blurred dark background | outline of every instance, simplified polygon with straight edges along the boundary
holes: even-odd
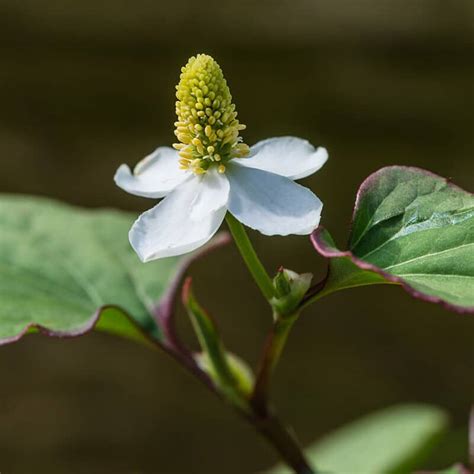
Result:
[[[173,143],[174,91],[180,68],[194,53],[205,52],[217,58],[230,84],[241,120],[249,126],[244,138],[250,144],[267,137],[291,133],[327,147],[331,157],[324,169],[305,181],[325,202],[323,221],[343,246],[357,186],[368,174],[388,164],[411,164],[448,176],[463,187],[473,190],[473,4],[471,0],[322,0],[207,2],[180,1],[0,0],[0,188],[1,192],[39,194],[90,207],[112,206],[139,213],[152,203],[126,194],[114,186],[112,176],[119,163],[134,163],[158,146]],[[63,341],[34,336],[0,350],[0,472],[75,472],[246,473],[264,469],[274,462],[273,452],[247,427],[166,356],[102,334],[92,334],[79,339]],[[453,430],[427,466],[437,468],[466,457],[466,425],[469,406],[474,399],[474,318],[414,300],[397,287],[368,287],[331,296],[305,312],[292,335],[275,382],[275,399],[283,415],[292,423],[304,444],[363,413],[394,403],[412,401],[432,403],[446,408],[452,414]],[[234,249],[230,247],[193,266],[197,294],[219,322],[228,347],[253,363],[272,319]],[[271,238],[251,234],[270,270],[280,265],[321,275],[325,265],[305,237]]]

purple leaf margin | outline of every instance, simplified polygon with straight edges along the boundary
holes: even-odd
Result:
[[[77,337],[85,334],[92,330],[93,330],[103,313],[108,309],[116,309],[124,313],[137,328],[139,328],[133,320],[123,309],[113,305],[106,305],[97,309],[86,323],[82,327],[69,331],[55,331],[41,325],[33,323],[31,323],[26,326],[17,334],[11,337],[5,338],[0,338],[0,346],[16,342],[23,338],[26,334],[32,330],[38,330],[41,334],[52,337],[67,338]]]
[[[0,346],[17,342],[32,330],[36,330],[43,335],[61,338],[70,338],[82,336],[92,331],[106,311],[114,309],[121,312],[139,332],[152,344],[160,346],[168,352],[185,353],[184,349],[177,338],[174,325],[175,304],[178,298],[181,284],[192,263],[218,248],[229,243],[232,237],[226,232],[220,232],[207,244],[197,251],[182,260],[167,290],[153,311],[153,316],[159,328],[163,331],[164,341],[159,341],[146,332],[134,319],[128,312],[121,307],[112,304],[102,306],[96,310],[86,322],[80,327],[70,331],[56,331],[35,323],[28,324],[16,335],[5,338],[0,338]]]
[[[323,226],[319,226],[310,236],[311,241],[315,249],[324,257],[329,259],[336,258],[347,258],[361,270],[372,272],[382,276],[388,282],[400,285],[406,291],[415,298],[423,300],[432,303],[440,304],[447,309],[459,313],[474,313],[474,307],[464,307],[452,304],[445,301],[441,298],[432,295],[428,295],[417,290],[400,277],[390,274],[379,267],[369,263],[357,257],[350,251],[342,251],[336,248],[328,246],[321,234],[327,231]],[[328,273],[331,271],[328,268]],[[325,287],[323,285],[321,290]]]
[[[310,239],[315,249],[324,257],[329,259],[338,258],[347,258],[361,270],[375,273],[384,278],[387,282],[399,285],[414,298],[433,303],[439,304],[448,310],[463,314],[470,314],[474,313],[474,307],[465,307],[449,303],[440,297],[423,293],[413,287],[402,278],[394,275],[373,264],[367,262],[357,257],[350,250],[342,251],[333,246],[329,246],[325,240],[323,235],[328,231],[322,226],[320,226],[311,234]],[[473,195],[473,193],[467,191],[453,183],[449,180],[422,168],[395,165],[382,168],[368,176],[362,183],[357,192],[351,223],[352,226],[358,209],[364,194],[368,192],[381,175],[391,170],[404,170],[417,171],[427,176],[443,180],[448,186],[460,191]],[[313,290],[312,295],[323,290],[328,279],[329,273],[331,271],[329,266],[328,272],[324,280],[317,285],[316,291]]]

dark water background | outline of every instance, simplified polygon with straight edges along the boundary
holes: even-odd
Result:
[[[113,173],[121,162],[133,163],[159,145],[173,142],[174,84],[187,57],[200,51],[214,55],[225,71],[242,121],[249,126],[244,136],[249,144],[266,137],[289,134],[305,137],[330,149],[330,160],[322,171],[304,181],[326,202],[323,221],[342,245],[345,240],[355,192],[364,177],[386,164],[411,164],[448,176],[463,187],[473,190],[473,1],[411,0],[206,2],[180,1],[0,0],[0,192],[41,194],[89,207],[112,206],[139,212],[152,203],[122,193],[112,182]],[[249,473],[270,466],[274,459],[271,449],[168,358],[106,335],[95,334],[65,342],[36,336],[0,350],[0,471],[4,473],[120,472]],[[293,333],[275,382],[275,401],[305,443],[365,412],[399,402],[414,401],[433,403],[446,408],[452,415],[453,431],[429,463],[438,468],[466,455],[466,420],[470,403],[474,400],[474,318],[448,313],[439,307],[414,300],[397,287],[374,287],[349,291],[328,298],[306,311]],[[227,248],[193,267],[197,294],[219,322],[228,347],[254,363],[271,317],[233,248]],[[271,238],[251,234],[269,269],[280,265],[321,275],[325,266],[305,237]]]

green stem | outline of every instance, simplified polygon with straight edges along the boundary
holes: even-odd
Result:
[[[278,314],[275,315],[273,327],[265,346],[250,403],[254,415],[247,418],[257,429],[273,446],[287,464],[298,474],[311,474],[315,472],[308,463],[303,452],[291,431],[286,428],[271,411],[268,402],[268,395],[271,376],[280,358],[291,328],[299,315],[299,311],[289,316],[283,317]],[[266,299],[270,302],[275,295],[275,289],[272,281],[258,257],[242,224],[229,213],[227,213],[226,221],[236,244],[252,276]]]
[[[271,377],[279,361],[281,356],[290,332],[293,325],[298,318],[299,313],[292,314],[294,315],[283,317],[276,315],[272,330],[268,337],[263,350],[252,396],[251,402],[255,410],[260,413],[265,413],[268,408],[268,400],[270,387]]]
[[[275,295],[273,284],[271,279],[266,271],[257,255],[247,234],[242,224],[229,213],[227,213],[226,220],[232,235],[241,254],[252,276],[266,299],[269,300]]]

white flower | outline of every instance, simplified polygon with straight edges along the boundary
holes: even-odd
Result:
[[[129,235],[131,244],[141,260],[145,262],[160,258],[179,255],[192,251],[206,243],[216,233],[228,211],[243,224],[266,235],[310,234],[319,224],[322,207],[321,201],[308,189],[293,181],[311,175],[323,166],[328,156],[326,149],[320,147],[316,149],[307,141],[296,137],[281,137],[264,140],[251,147],[249,158],[233,158],[226,162],[225,169],[220,171],[217,166],[211,166],[202,174],[198,174],[190,168],[184,169],[179,165],[180,157],[177,150],[162,146],[139,163],[132,172],[127,165],[121,165],[115,176],[116,184],[129,193],[150,198],[164,198],[160,203],[140,216],[133,226]]]
[[[211,56],[200,54],[191,58],[181,70],[180,80],[176,88],[176,111],[175,134],[178,140],[171,148],[161,147],[138,164],[132,173],[128,165],[122,165],[116,173],[115,180],[118,186],[133,194],[153,198],[165,198],[158,205],[141,215],[130,230],[130,242],[142,261],[174,256],[192,251],[206,243],[217,231],[228,211],[242,223],[267,235],[309,234],[319,225],[322,203],[311,191],[293,182],[317,171],[327,161],[327,151],[322,148],[315,149],[308,141],[292,137],[285,137],[263,140],[250,149],[239,134],[246,128],[239,120],[228,85],[220,67]]]

